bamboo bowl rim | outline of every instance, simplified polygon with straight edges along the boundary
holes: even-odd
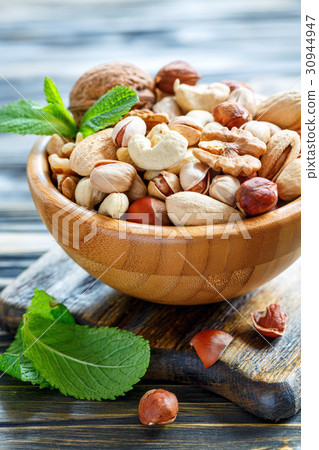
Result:
[[[27,176],[31,189],[47,199],[50,202],[54,204],[56,208],[60,209],[72,207],[72,212],[85,213],[86,217],[86,222],[94,221],[95,225],[106,230],[119,232],[119,219],[115,219],[104,216],[78,205],[65,197],[54,185],[51,180],[47,155],[45,151],[48,140],[48,136],[41,136],[35,143],[30,153],[27,164]],[[221,238],[228,223],[220,224],[178,227],[140,224],[132,222],[126,222],[126,232],[128,236],[133,235],[154,238],[158,235],[158,230],[161,229],[161,238],[169,238],[173,242],[180,239],[185,240],[185,233],[180,232],[179,227],[186,231],[187,235],[193,238],[205,238],[209,235],[217,238]],[[244,219],[243,222],[247,231],[252,233],[265,228],[269,229],[288,222],[291,220],[300,220],[301,216],[301,196],[295,200],[277,209],[259,216]],[[236,226],[228,232],[229,236],[239,234]],[[176,230],[176,235],[172,240],[171,235],[173,230]]]

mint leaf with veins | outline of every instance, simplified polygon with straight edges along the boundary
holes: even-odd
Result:
[[[67,324],[45,319],[38,314],[24,314],[23,325],[21,329],[24,348],[26,349],[25,355],[33,362],[34,366],[52,387],[58,388],[65,395],[70,395],[77,398],[90,400],[113,399],[122,395],[133,387],[145,373],[149,364],[150,352],[148,341],[127,331],[116,328],[94,328],[72,324]]]

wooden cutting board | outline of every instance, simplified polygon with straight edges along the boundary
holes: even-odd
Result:
[[[200,385],[229,399],[245,409],[258,416],[275,421],[292,416],[300,409],[300,263],[298,262],[259,290],[234,299],[230,303],[224,302],[201,306],[184,307],[153,304],[127,296],[95,280],[67,256],[61,249],[57,247],[45,254],[25,271],[0,294],[0,327],[14,333],[26,308],[30,302],[35,287],[43,289],[67,305],[79,323],[101,326],[117,326],[140,335],[149,340],[151,347],[151,362],[145,378],[156,380],[167,380]],[[209,328],[218,328],[231,334],[234,339],[219,361],[209,369],[205,369],[189,342],[197,332]],[[289,317],[288,326],[284,338],[263,340],[252,327],[250,316],[251,312],[265,309],[270,303],[280,303]]]

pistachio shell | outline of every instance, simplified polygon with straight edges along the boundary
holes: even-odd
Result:
[[[111,193],[116,192],[122,193],[130,189],[137,174],[135,168],[129,164],[123,162],[108,160],[103,161],[99,161],[95,166],[90,175],[90,179],[93,187],[94,187],[101,192],[107,193]]]

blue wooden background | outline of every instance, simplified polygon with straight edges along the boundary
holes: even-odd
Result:
[[[240,79],[250,82],[257,92],[268,94],[287,89],[298,89],[300,85],[300,5],[298,0],[134,0],[55,0],[0,0],[0,106],[23,97],[43,102],[43,79],[49,75],[57,84],[64,99],[68,104],[68,93],[76,79],[86,70],[99,63],[115,60],[130,61],[154,75],[161,66],[175,59],[186,59],[202,74],[204,82],[226,79]],[[29,150],[35,140],[35,136],[0,135],[0,290],[47,249],[56,245],[38,217],[28,190],[25,173],[25,165]],[[196,407],[199,415],[206,411],[208,404],[224,424],[223,434],[212,432],[210,444],[222,448],[277,448],[282,444],[290,448],[299,448],[299,433],[298,416],[277,427],[253,418],[225,400],[194,387],[174,387],[181,390],[186,402],[182,407],[188,412],[187,399],[196,397],[200,400]],[[11,403],[4,402],[0,419],[0,436],[4,437],[3,448],[18,448],[26,438],[23,448],[36,443],[41,447],[41,434],[24,433],[17,430],[17,421],[29,421],[28,417],[18,415]],[[167,430],[163,441],[152,441],[152,447],[173,448],[186,445],[187,439],[194,444],[204,442],[201,428],[188,424],[183,436],[174,429]],[[32,404],[37,411],[40,424],[42,411],[37,391],[23,386],[8,377],[3,377],[0,382],[6,390],[7,399],[19,387],[21,396],[27,395],[26,409]],[[119,401],[121,412],[113,424],[122,426],[125,422],[128,412],[136,403],[136,392]],[[90,429],[97,406],[88,409],[83,428],[89,437],[96,432]],[[231,427],[235,414],[237,422],[250,423],[249,432],[243,426],[241,436]],[[85,446],[85,440],[68,429],[68,436],[74,444]],[[202,430],[208,431],[213,417],[202,415]],[[149,435],[143,433],[140,447],[151,448]],[[59,400],[58,394],[46,394],[45,400],[49,405]],[[2,331],[0,343],[3,351],[10,340]],[[115,403],[104,407],[114,412]],[[66,443],[61,436],[56,445]],[[14,436],[21,436],[20,444],[16,441]],[[1,425],[8,427],[6,432]],[[63,408],[56,413],[62,414]]]

